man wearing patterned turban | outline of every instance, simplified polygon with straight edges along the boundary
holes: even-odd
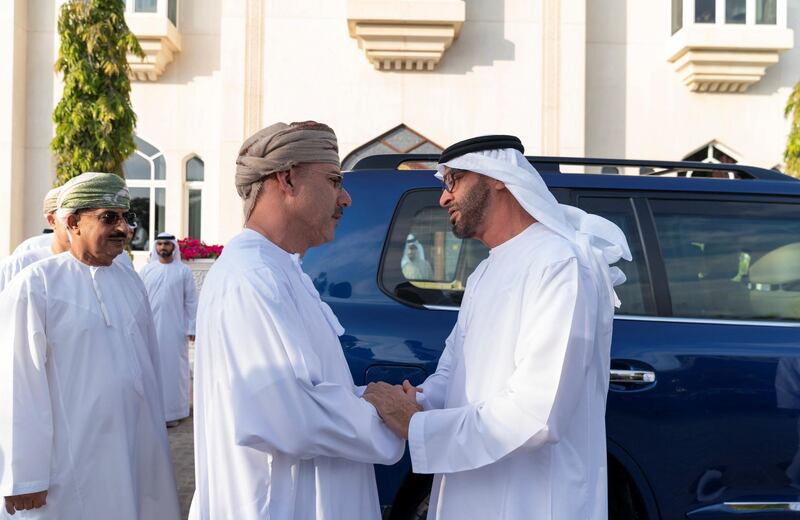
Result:
[[[190,519],[282,520],[323,518],[342,519],[379,519],[380,511],[372,463],[393,464],[403,455],[404,443],[385,426],[372,406],[362,399],[343,356],[338,338],[345,331],[301,267],[300,259],[309,248],[334,239],[335,227],[352,200],[342,184],[336,136],[328,126],[313,122],[271,125],[246,140],[237,159],[236,188],[244,202],[245,230],[230,242],[205,279],[198,308],[195,369],[195,449],[196,489]]]
[[[59,194],[56,214],[69,238],[70,251],[43,259],[20,272],[0,294],[0,490],[9,514],[28,509],[26,519],[154,519],[176,520],[179,516],[177,493],[171,463],[160,390],[157,342],[150,306],[142,282],[133,270],[113,260],[123,251],[130,221],[128,190],[122,177],[104,173],[84,173],[65,184]]]

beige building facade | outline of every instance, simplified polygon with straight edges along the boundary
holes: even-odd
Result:
[[[487,133],[509,133],[521,136],[528,154],[653,159],[733,160],[765,167],[780,165],[788,127],[782,112],[790,90],[800,78],[800,52],[794,46],[794,34],[800,26],[800,5],[784,0],[126,0],[127,20],[147,54],[144,62],[132,58],[132,102],[138,118],[136,133],[139,148],[125,168],[138,212],[146,217],[134,240],[137,248],[146,249],[154,233],[164,230],[222,244],[242,228],[241,206],[233,187],[236,154],[243,139],[266,124],[314,119],[330,124],[338,133],[342,158],[392,150],[435,151],[459,139]],[[55,166],[49,148],[54,129],[50,116],[61,95],[61,80],[52,70],[58,52],[57,15],[63,0],[6,0],[0,3],[0,257],[5,256],[23,239],[39,232],[45,223],[40,214],[42,197],[55,179]]]

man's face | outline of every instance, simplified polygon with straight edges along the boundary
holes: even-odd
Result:
[[[122,209],[88,209],[80,211],[77,216],[70,216],[69,222],[73,230],[73,244],[77,243],[85,251],[104,265],[110,265],[114,258],[122,252],[126,242],[129,229],[125,216],[128,212]],[[73,229],[77,226],[77,232]]]
[[[452,192],[443,190],[440,200],[440,205],[448,210],[453,233],[457,238],[471,238],[476,236],[483,222],[490,195],[490,187],[488,181],[485,177],[473,172],[460,171],[454,174],[455,182]],[[453,175],[449,170],[447,173]]]
[[[414,261],[417,257],[417,246],[413,244],[412,244],[408,246],[408,252],[407,256],[410,261]]]
[[[349,207],[352,201],[348,193],[342,186],[342,176],[339,168],[335,165],[324,163],[305,163],[292,168],[290,175],[290,179],[295,189],[295,195],[292,205],[293,218],[303,226],[309,248],[333,240],[336,227],[345,207]]]
[[[175,248],[174,243],[170,240],[156,240],[156,253],[162,258],[166,259],[172,257]]]

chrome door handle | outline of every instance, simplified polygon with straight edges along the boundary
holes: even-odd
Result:
[[[610,383],[647,384],[654,383],[656,379],[655,372],[639,370],[630,370],[610,369]]]

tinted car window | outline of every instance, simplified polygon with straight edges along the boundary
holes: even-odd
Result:
[[[704,200],[652,200],[651,205],[656,225],[658,238],[666,269],[674,316],[730,319],[795,320],[800,318],[800,210],[797,205],[786,204]]]
[[[440,190],[425,189],[410,191],[401,199],[392,224],[389,240],[383,254],[380,275],[382,289],[403,302],[415,305],[432,305],[455,306],[460,305],[467,277],[488,254],[488,249],[479,241],[471,239],[459,239],[452,234],[447,212],[439,206]]]
[[[467,279],[481,261],[488,256],[488,249],[479,241],[472,239],[459,239],[453,235],[447,211],[439,206],[440,190],[432,189],[410,190],[400,201],[392,223],[389,239],[383,253],[379,275],[381,288],[387,293],[405,303],[417,305],[456,307],[460,305]],[[560,200],[566,200],[568,192],[562,189],[553,189],[553,194]]]
[[[616,264],[626,275],[626,282],[614,289],[623,305],[615,313],[619,315],[655,315],[655,308],[649,276],[643,252],[641,237],[637,226],[632,202],[630,198],[624,197],[595,197],[579,196],[578,205],[586,211],[604,217],[616,224],[626,236],[632,256],[632,262],[621,261]]]

